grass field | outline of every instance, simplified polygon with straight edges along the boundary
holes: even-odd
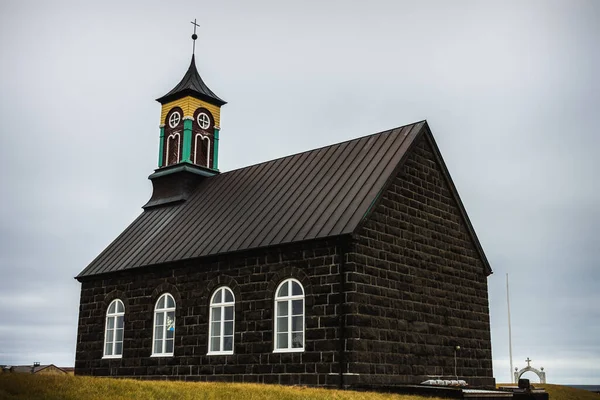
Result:
[[[566,386],[557,385],[551,384],[545,384],[533,383],[534,388],[544,388],[549,394],[550,400],[600,400],[600,395],[586,390],[573,388]]]
[[[50,376],[23,374],[0,374],[0,400],[115,400],[126,399],[130,400],[171,399],[181,400],[204,399],[278,400],[413,400],[439,400],[439,398],[347,391],[271,385],[218,383],[198,383],[167,381],[142,381],[136,380],[65,376]],[[599,400],[600,396],[588,391],[557,385],[545,385],[535,384],[536,387],[543,387],[549,392],[551,400]]]
[[[24,374],[1,374],[0,379],[0,399],[21,400],[107,400],[118,400],[123,399],[144,400],[157,399],[166,400],[175,399],[179,400],[206,399],[276,400],[324,400],[328,399],[347,400],[434,400],[431,398],[362,392],[344,391],[273,385],[218,383],[199,383],[168,381],[142,381],[136,380],[65,376],[48,376]]]

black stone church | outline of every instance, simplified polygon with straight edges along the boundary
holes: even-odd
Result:
[[[348,387],[413,384],[435,377],[455,377],[455,372],[470,385],[493,386],[487,277],[492,272],[428,125],[424,121],[232,171],[218,172],[218,148],[221,106],[226,104],[203,83],[193,60],[179,85],[161,98],[159,168],[150,176],[154,192],[139,217],[76,277],[81,286],[75,372],[80,375],[211,381],[253,382]]]

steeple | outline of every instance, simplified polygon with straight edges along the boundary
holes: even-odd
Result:
[[[163,105],[173,100],[184,97],[189,95],[216,105],[219,106],[226,104],[226,102],[218,97],[213,91],[209,89],[200,76],[196,67],[195,60],[195,55],[192,55],[191,63],[186,73],[180,82],[169,92],[156,100]]]
[[[191,37],[194,41],[194,50],[189,68],[179,83],[169,92],[157,100],[161,105],[158,169],[148,178],[152,180],[154,189],[152,198],[144,208],[185,200],[201,178],[218,174],[218,150],[220,126],[220,107],[227,103],[220,98],[205,84],[197,70],[195,60],[195,41],[197,37],[195,30],[198,25],[194,22],[194,33]]]

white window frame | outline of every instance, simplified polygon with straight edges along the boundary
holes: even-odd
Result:
[[[305,291],[303,286],[297,279],[289,278],[280,283],[275,292],[274,309],[274,353],[303,352],[305,351],[305,332],[306,314]],[[292,315],[292,302],[295,300],[302,300],[302,347],[296,348],[292,347],[292,333],[299,333],[299,331],[295,332],[292,332],[292,317],[297,315]],[[288,347],[284,348],[278,348],[278,332],[277,328],[278,324],[278,303],[282,302],[287,302],[288,306],[288,312],[286,316],[288,320],[288,327],[287,331],[288,339]],[[302,295],[292,295],[292,282],[296,282],[300,287],[302,291]],[[288,285],[288,296],[278,296],[279,292],[283,285]]]
[[[181,115],[178,111],[174,111],[170,116],[168,122],[170,127],[172,128],[176,128],[179,124],[181,120]]]
[[[122,336],[120,341],[116,340],[116,333],[118,324],[117,324],[119,317],[123,322],[123,328],[119,328],[123,331],[124,336],[124,318],[125,310],[124,303],[119,299],[115,299],[108,305],[105,321],[104,339],[103,352],[103,358],[122,358],[123,345],[123,341],[124,337]],[[113,334],[111,344],[112,342],[112,350],[111,354],[106,354],[106,346],[108,342],[109,320],[111,319],[114,321],[112,331]],[[121,344],[121,354],[115,354],[115,345],[120,342]],[[115,304],[115,312],[109,312],[113,304]],[[118,308],[119,302],[121,306],[123,311],[119,312]]]
[[[208,130],[209,127],[210,129],[211,119],[210,117],[207,113],[203,112],[199,112],[197,116],[197,122],[200,128],[204,130]],[[201,120],[201,116],[207,117]]]
[[[209,311],[209,326],[208,347],[208,351],[207,355],[229,355],[234,354],[235,336],[235,296],[232,290],[226,286],[222,286],[215,290],[211,297]],[[225,350],[211,351],[211,340],[213,336],[213,309],[220,309],[221,318],[220,321],[220,333],[218,337],[220,338],[219,348],[223,349],[224,345],[225,331],[225,322],[232,322],[233,327],[232,334],[232,350]],[[233,311],[232,320],[225,320],[225,308],[232,307]],[[220,291],[223,291],[222,296],[222,301],[219,303],[215,303],[214,299]],[[228,302],[224,300],[225,290],[231,294],[233,301]]]
[[[155,305],[153,316],[153,325],[152,345],[152,357],[168,357],[174,355],[175,343],[175,326],[176,318],[175,314],[176,308],[176,303],[174,297],[169,293],[163,293],[158,299]],[[155,349],[156,323],[156,315],[163,313],[163,321],[164,321],[162,333],[162,337],[161,342],[162,352],[156,352]],[[167,337],[167,315],[169,312],[173,312],[173,352],[165,352]],[[165,298],[165,307],[158,309],[158,304],[162,298]],[[167,307],[168,302],[168,296],[173,300],[174,307]]]

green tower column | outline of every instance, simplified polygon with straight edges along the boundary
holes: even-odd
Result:
[[[163,166],[163,162],[164,142],[164,126],[161,126],[160,129],[159,148],[158,166],[159,168]]]
[[[213,150],[213,165],[212,169],[219,171],[218,170],[218,157],[219,133],[219,129],[215,127],[214,131]]]
[[[182,158],[181,162],[191,162],[191,156],[192,134],[192,130],[193,120],[188,118],[184,119],[183,142],[183,149]]]

